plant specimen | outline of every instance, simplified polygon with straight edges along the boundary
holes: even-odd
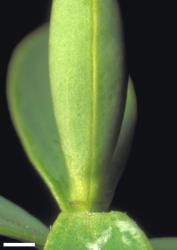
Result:
[[[121,16],[118,4],[112,0],[107,1],[95,0],[53,0],[50,27],[46,24],[25,38],[15,50],[9,67],[7,92],[9,108],[14,125],[26,152],[33,165],[45,182],[62,211],[50,230],[38,220],[14,204],[0,196],[0,234],[24,241],[30,241],[35,242],[37,248],[46,250],[79,249],[97,250],[101,249],[114,250],[151,250],[154,244],[154,249],[161,250],[165,248],[167,250],[174,249],[177,245],[176,239],[159,239],[150,241],[139,227],[124,213],[116,211],[109,212],[110,203],[113,197],[116,186],[124,168],[130,148],[137,116],[135,95],[133,85],[126,66],[125,53]]]

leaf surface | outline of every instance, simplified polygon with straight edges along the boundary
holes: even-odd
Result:
[[[22,41],[13,54],[8,73],[8,100],[11,116],[17,132],[20,137],[24,148],[27,154],[35,168],[45,181],[62,210],[67,210],[73,209],[79,204],[72,202],[72,197],[73,187],[71,184],[74,178],[65,160],[61,147],[60,137],[54,114],[53,105],[49,81],[48,56],[48,28],[47,25],[29,35]],[[126,105],[120,134],[112,159],[108,165],[110,170],[105,169],[100,173],[101,179],[99,183],[99,187],[102,200],[106,200],[105,204],[110,204],[115,188],[123,170],[130,148],[136,120],[136,99],[132,83],[130,79],[128,86]],[[78,181],[77,184],[81,191],[83,190]],[[83,167],[83,175],[85,173]],[[78,176],[77,178],[83,179]]]
[[[70,176],[71,194],[71,205],[78,210],[101,211],[108,209],[110,201],[103,193],[103,185],[105,190],[112,191],[110,186],[111,180],[105,182],[105,177],[108,173],[110,164],[120,130],[124,111],[124,103],[125,105],[128,76],[125,64],[124,47],[120,9],[116,1],[109,1],[95,0],[87,1],[79,0],[75,1],[71,0],[54,0],[52,10],[50,26],[50,35],[49,44],[50,54],[49,61],[51,85],[55,115],[60,135],[60,139],[68,170]]]
[[[110,188],[110,190],[106,190],[105,191],[104,195],[110,198],[110,202],[112,197],[111,192],[113,194],[118,182],[120,179],[127,162],[129,155],[132,143],[135,128],[137,119],[137,105],[136,96],[132,80],[130,79],[129,79],[127,92],[126,103],[123,119],[120,132],[113,156],[107,175],[105,175],[105,183],[110,181],[111,182],[109,185],[107,184]],[[104,189],[104,185],[102,188]]]
[[[43,249],[49,230],[44,224],[30,214],[20,207],[8,200],[1,196],[0,197],[0,235],[6,236],[12,238],[19,239],[17,240],[31,242],[35,243],[37,248]]]
[[[177,237],[163,237],[165,238],[161,237],[163,238],[157,238],[151,239],[151,243],[153,247],[154,250],[177,250]]]
[[[18,46],[15,50],[11,60],[8,72],[8,87],[7,91],[9,108],[11,116],[17,132],[20,137],[24,148],[35,168],[45,181],[55,198],[62,208],[67,206],[67,199],[69,199],[69,179],[67,169],[60,145],[60,140],[53,112],[53,107],[49,82],[48,65],[48,26],[46,25],[26,37]]]
[[[57,219],[54,224],[49,235],[44,250],[67,250],[71,249],[76,250],[152,250],[150,242],[140,228],[125,214],[120,212],[98,213],[92,213],[88,212],[80,213],[66,213],[62,212]]]

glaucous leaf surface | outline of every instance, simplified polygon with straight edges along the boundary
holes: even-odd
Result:
[[[42,249],[43,249],[49,230],[44,224],[30,214],[20,207],[8,200],[1,196],[0,197],[0,235],[6,236],[9,237],[23,241],[31,242],[35,242],[37,248]]]
[[[49,235],[44,250],[67,250],[71,249],[76,250],[152,250],[151,244],[147,238],[138,226],[125,214],[120,212],[100,213],[79,212],[73,213],[68,213],[62,212],[59,216],[51,230]]]
[[[157,238],[151,239],[151,243],[153,247],[153,250],[177,250],[177,237],[163,237],[165,238],[161,237],[163,238]]]

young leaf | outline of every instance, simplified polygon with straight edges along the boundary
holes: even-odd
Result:
[[[33,242],[35,243],[37,248],[42,249],[45,243],[47,236],[49,232],[48,228],[41,222],[23,209],[10,201],[9,201],[1,196],[0,197],[0,235],[6,236],[9,237],[23,241]]]
[[[16,129],[28,156],[38,172],[43,178],[60,206],[64,210],[70,210],[70,203],[71,199],[70,194],[71,190],[70,182],[73,176],[69,174],[61,148],[60,143],[60,139],[54,115],[52,100],[50,89],[48,67],[48,27],[44,26],[31,34],[20,43],[13,54],[8,73],[8,101],[11,115]],[[128,84],[128,92],[124,117],[119,138],[111,165],[112,171],[112,177],[105,181],[112,180],[112,190],[104,193],[108,200],[111,201],[112,197],[110,194],[115,187],[117,182],[116,178],[120,178],[120,174],[122,171],[130,145],[136,118],[136,101],[132,84]],[[108,172],[105,176],[107,178]]]
[[[130,78],[129,80],[127,94],[126,100],[126,104],[120,133],[117,143],[110,166],[109,171],[105,177],[105,178],[107,182],[111,181],[111,183],[107,186],[111,187],[111,190],[107,190],[107,195],[105,189],[104,195],[108,196],[111,202],[112,196],[109,194],[113,194],[117,184],[122,174],[127,161],[129,155],[135,128],[137,117],[137,107],[136,96],[132,80]]]
[[[157,238],[151,239],[151,243],[153,247],[154,250],[177,250],[177,237],[163,237],[165,238],[161,237],[163,238]]]
[[[14,53],[11,60],[8,72],[8,84],[7,93],[10,112],[13,122],[27,154],[38,172],[43,178],[62,209],[66,208],[69,195],[69,179],[67,169],[60,145],[60,140],[53,112],[52,100],[50,90],[48,68],[48,26],[46,25],[29,35],[19,44]]]
[[[57,219],[54,224],[49,235],[44,250],[71,250],[69,249],[78,250],[152,250],[151,244],[145,235],[139,227],[125,214],[120,212],[98,213],[83,212],[69,213],[62,212]]]
[[[50,31],[49,47],[50,51],[50,73],[51,85],[55,116],[60,135],[60,139],[70,178],[71,192],[71,199],[70,203],[73,209],[79,210],[102,211],[108,208],[110,201],[103,193],[103,187],[110,193],[111,188],[107,184],[111,184],[111,180],[105,183],[105,176],[110,172],[109,167],[121,127],[127,88],[128,76],[126,71],[121,16],[118,5],[116,1],[107,1],[97,0],[87,1],[79,0],[75,1],[71,0],[54,0],[52,9]]]

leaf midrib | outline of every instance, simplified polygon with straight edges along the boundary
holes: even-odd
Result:
[[[91,198],[92,180],[92,176],[95,164],[96,164],[96,129],[97,123],[96,119],[97,107],[97,0],[91,0],[91,32],[92,36],[91,43],[91,73],[92,71],[91,79],[92,89],[91,94],[92,106],[91,123],[90,138],[91,138],[90,142],[91,162],[89,170],[89,174],[88,193],[88,197],[89,207],[91,210],[92,204]]]

